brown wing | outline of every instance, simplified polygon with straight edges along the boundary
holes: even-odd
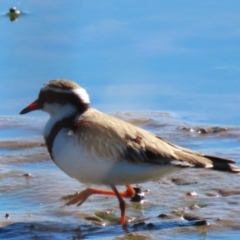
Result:
[[[171,143],[153,134],[124,121],[104,114],[94,109],[88,109],[76,122],[76,130],[82,142],[85,142],[86,146],[101,157],[106,157],[120,161],[127,161],[133,163],[137,163],[160,164],[164,165],[171,164],[181,167],[195,167],[210,168],[239,173],[240,169],[233,165],[234,161],[230,159],[226,159],[213,156],[204,155],[200,153],[185,149]]]

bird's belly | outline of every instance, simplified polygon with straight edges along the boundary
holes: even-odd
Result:
[[[91,149],[91,147],[85,147],[77,138],[70,134],[62,131],[56,136],[53,146],[52,153],[54,161],[59,168],[71,177],[76,179],[83,183],[89,184],[106,185],[111,184],[118,185],[122,185],[145,182],[151,180],[159,179],[168,174],[175,171],[177,168],[171,165],[160,165],[141,163],[130,163],[122,159],[116,159],[102,158],[96,155]]]
[[[56,137],[53,144],[52,153],[53,159],[57,166],[69,176],[78,180],[83,183],[102,184],[101,180],[104,174],[104,169],[102,165],[100,160],[93,156],[92,152],[81,143],[75,136],[70,133],[66,133],[65,131],[60,131]]]

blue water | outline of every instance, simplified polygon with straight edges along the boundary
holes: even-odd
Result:
[[[179,112],[184,119],[217,123],[238,125],[239,113],[238,109],[240,81],[239,16],[240,1],[210,1],[193,2],[189,0],[181,2],[173,1],[119,1],[113,2],[109,0],[95,1],[42,1],[34,2],[29,0],[21,1],[6,0],[1,2],[1,9],[2,15],[7,12],[10,7],[15,6],[25,13],[14,22],[10,22],[6,15],[0,18],[1,37],[0,42],[0,63],[1,67],[0,76],[1,81],[0,96],[0,115],[17,115],[25,105],[36,99],[40,87],[48,80],[58,78],[65,78],[74,80],[87,89],[91,97],[92,105],[105,112],[131,110],[162,110]]]
[[[239,109],[240,95],[240,47],[239,14],[240,2],[234,0],[190,1],[129,0],[113,1],[108,0],[30,1],[2,0],[0,8],[0,70],[0,141],[40,136],[46,117],[42,112],[33,112],[25,117],[19,117],[19,112],[37,98],[40,87],[49,80],[59,78],[75,80],[90,93],[92,106],[106,113],[125,112],[143,112],[142,117],[155,119],[160,125],[162,117],[153,115],[159,112],[171,113],[163,122],[173,124],[169,127],[161,128],[150,124],[142,125],[147,129],[157,133],[173,142],[192,149],[212,154],[218,154],[236,159],[239,165],[239,128],[233,135],[223,136],[214,135],[209,137],[186,134],[178,129],[186,125],[193,126],[210,126],[239,127],[240,113]],[[99,239],[99,231],[106,239],[125,235],[118,227],[98,228],[88,223],[72,209],[59,209],[59,199],[67,193],[57,191],[62,183],[69,193],[78,190],[79,184],[66,176],[51,163],[37,159],[35,163],[30,162],[32,151],[2,148],[0,152],[0,175],[12,170],[20,171],[15,175],[3,176],[3,183],[9,184],[10,193],[0,184],[7,193],[0,193],[2,207],[0,211],[2,215],[9,210],[11,215],[10,222],[0,221],[0,233],[21,239],[21,235],[30,237],[48,233],[48,220],[52,220],[53,238],[49,234],[49,239],[62,239],[78,236],[75,230],[80,224],[83,237]],[[230,205],[231,213],[236,212],[235,216],[228,215],[229,210],[221,212],[223,203],[218,202],[218,211],[209,210],[217,220],[219,211],[227,219],[219,233],[215,220],[210,232],[207,228],[187,231],[179,229],[178,221],[171,226],[156,222],[156,230],[145,236],[154,239],[161,235],[166,239],[172,239],[179,233],[182,240],[189,236],[201,239],[238,239],[240,229],[231,222],[239,224],[238,210],[239,200],[235,206]],[[170,187],[162,190],[163,185],[160,189],[161,203],[165,204],[165,191],[169,197],[166,201],[170,210],[172,200],[180,205],[185,190],[173,189],[176,194],[172,199]],[[222,175],[213,172],[213,177],[207,176],[202,182],[207,184],[210,180],[216,189],[219,178],[222,186],[237,188],[237,180],[231,185],[230,175],[226,175],[225,184]],[[15,6],[22,12],[16,21],[11,22],[6,14],[9,8]],[[205,191],[212,191],[212,184],[198,189],[205,202]],[[116,201],[109,202],[101,201],[98,205],[105,210]],[[17,157],[26,155],[27,163],[14,164]],[[93,201],[83,210],[90,214],[97,203]],[[149,196],[150,207],[155,210],[156,205],[154,197]],[[33,176],[30,181],[21,176],[29,170]],[[140,228],[141,239],[150,231]],[[37,227],[30,231],[28,224],[35,221]],[[59,226],[67,229],[70,233],[60,234]],[[64,224],[62,219],[74,221],[73,225]],[[135,208],[131,206],[129,215],[135,216]],[[44,206],[37,205],[38,201],[47,201]],[[34,211],[33,218],[27,216],[28,211]],[[148,183],[147,187],[155,189],[156,185]],[[150,210],[145,206],[146,215],[152,214]],[[11,163],[7,164],[8,153],[11,158]],[[19,202],[24,205],[18,211]],[[15,236],[15,227],[20,232]],[[36,192],[36,196],[30,199]]]

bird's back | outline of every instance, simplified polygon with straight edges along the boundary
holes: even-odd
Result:
[[[119,161],[126,161],[130,163],[142,163],[158,165],[173,165],[179,167],[190,167],[213,168],[213,169],[239,173],[240,169],[233,165],[234,161],[229,159],[206,155],[183,148],[173,144],[158,136],[115,117],[104,114],[90,107],[87,111],[78,118],[75,124],[78,135],[86,140],[86,144],[96,151],[99,155],[113,158]]]

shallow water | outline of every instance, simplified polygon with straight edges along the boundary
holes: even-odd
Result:
[[[62,173],[49,158],[41,134],[46,119],[42,113],[35,112],[26,117],[17,115],[26,105],[36,99],[40,87],[50,79],[62,78],[74,80],[87,90],[90,95],[92,106],[106,113],[111,112],[115,115],[142,127],[184,147],[234,159],[240,166],[239,153],[240,130],[239,119],[240,59],[239,36],[239,1],[164,1],[155,0],[147,1],[131,0],[113,1],[109,0],[93,1],[76,0],[62,1],[2,0],[0,8],[0,27],[1,31],[0,46],[0,83],[0,239],[160,239],[188,238],[207,239],[239,239],[239,177],[232,174],[202,170],[183,171],[159,182],[146,183],[139,186],[145,194],[145,199],[142,204],[128,201],[127,215],[129,222],[129,233],[124,232],[118,224],[119,212],[117,199],[98,196],[91,197],[82,207],[65,207],[63,197],[85,188],[84,186]],[[23,13],[14,21],[10,21],[6,13],[14,5]],[[194,197],[186,194],[195,191],[199,194]],[[200,219],[206,220],[210,225],[203,224]]]
[[[38,119],[38,124],[31,118],[26,118],[18,122],[15,117],[10,117],[7,122],[0,118],[0,134],[2,130],[5,135],[0,141],[0,177],[1,181],[0,190],[0,233],[2,239],[155,239],[161,237],[161,239],[171,239],[178,235],[178,239],[193,238],[201,239],[228,238],[236,238],[240,236],[240,206],[239,176],[228,173],[197,169],[187,169],[156,182],[150,182],[138,185],[144,193],[145,197],[142,203],[136,203],[126,200],[127,206],[128,232],[124,231],[118,223],[119,217],[118,201],[115,197],[92,196],[81,207],[73,206],[64,206],[66,196],[82,190],[87,187],[65,175],[50,159],[40,133],[41,128],[46,118]],[[240,166],[239,141],[240,133],[238,127],[200,125],[184,122],[170,114],[157,112],[138,112],[134,113],[115,113],[114,115],[142,127],[185,147],[208,153],[235,159]],[[197,192],[196,196],[188,195],[192,192]],[[203,134],[198,129],[205,130]],[[23,129],[27,134],[22,135]],[[6,135],[7,128],[10,135]],[[30,131],[33,136],[28,136]],[[5,214],[9,214],[8,219]]]

